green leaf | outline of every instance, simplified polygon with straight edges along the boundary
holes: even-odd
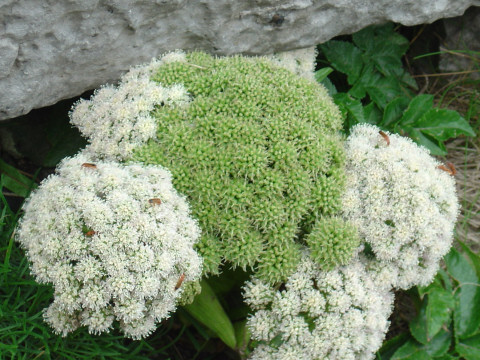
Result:
[[[466,244],[459,240],[458,241],[458,242],[469,258],[471,262],[475,268],[477,275],[477,276],[480,280],[480,257],[471,250]]]
[[[242,320],[244,321],[238,321],[233,324],[235,332],[236,340],[236,342],[238,349],[246,349],[250,340],[250,335],[246,326],[246,320]]]
[[[363,66],[362,55],[361,51],[351,43],[342,41],[331,40],[319,46],[320,48],[332,66],[337,70],[347,75],[348,83],[351,85],[355,83],[360,75]]]
[[[469,136],[475,136],[475,133],[466,120],[456,111],[445,109],[432,108],[427,111],[415,122],[411,125],[424,133],[433,137],[439,141],[444,141],[458,136],[461,134]]]
[[[332,96],[337,93],[337,90],[335,86],[330,80],[329,78],[325,78],[321,83],[327,90],[330,96]]]
[[[3,186],[12,192],[22,197],[26,197],[29,193],[32,188],[36,185],[33,180],[20,173],[16,168],[8,164],[1,159],[0,160],[0,172],[2,175],[3,180],[2,181]]]
[[[439,289],[442,290],[444,289],[441,278],[440,278],[438,274],[436,275],[432,283],[425,287],[421,286],[417,286],[418,293],[421,299],[422,298],[426,295],[430,293]]]
[[[452,334],[448,331],[443,329],[437,333],[428,343],[425,347],[426,352],[433,357],[442,356],[446,354],[450,347],[452,342]]]
[[[446,155],[447,151],[443,143],[436,141],[427,135],[424,134],[420,131],[414,128],[407,127],[399,129],[399,132],[404,133],[411,137],[416,143],[423,146],[429,150],[432,155]]]
[[[406,342],[409,337],[410,336],[406,333],[402,333],[402,334],[396,336],[388,340],[383,343],[381,349],[377,352],[377,356],[376,359],[379,360],[389,360],[398,349]]]
[[[375,55],[376,53],[393,55],[396,58],[400,59],[401,57],[406,51],[409,45],[409,40],[394,31],[393,23],[386,23],[388,24],[377,26],[370,26],[361,30],[362,31],[357,32],[352,35],[353,42],[361,49],[370,54]]]
[[[323,80],[327,78],[327,76],[334,70],[330,67],[327,67],[320,69],[315,72],[315,75],[314,75],[317,82],[322,83]]]
[[[411,126],[415,123],[429,110],[433,107],[433,95],[425,94],[421,94],[412,99],[401,119],[399,125],[402,126]]]
[[[400,121],[404,112],[408,106],[410,102],[409,98],[403,97],[398,97],[393,100],[387,104],[384,111],[383,118],[379,126],[389,130],[393,130],[395,125]]]
[[[236,340],[234,328],[231,322],[220,303],[216,295],[206,281],[202,279],[201,284],[202,290],[200,294],[196,296],[192,304],[186,305],[184,307],[191,316],[211,330],[228,346],[233,349],[236,347]]]
[[[358,100],[353,98],[349,95],[345,93],[336,93],[333,97],[335,104],[340,108],[341,112],[345,115],[346,119],[345,124],[347,131],[356,124],[365,122],[364,113],[362,103]]]
[[[427,323],[427,330],[429,338],[435,336],[440,330],[444,326],[448,328],[450,324],[451,318],[451,314],[455,304],[454,299],[452,293],[442,289],[438,289],[431,292],[428,296],[428,303],[426,311]]]
[[[464,339],[458,342],[455,348],[458,353],[466,360],[480,360],[480,334]]]
[[[450,274],[459,284],[454,296],[455,300],[454,319],[454,327],[457,338],[462,339],[466,338],[474,334],[479,327],[480,321],[480,295],[479,278],[473,265],[461,254],[453,248],[445,257],[447,268]]]
[[[364,114],[365,122],[371,124],[375,124],[373,125],[379,124],[382,119],[382,113],[380,109],[375,105],[376,104],[372,102],[370,103],[364,107]]]
[[[414,338],[419,342],[425,345],[429,340],[428,332],[427,327],[427,314],[426,316],[427,301],[423,301],[418,313],[410,322],[409,325],[410,331]]]
[[[431,358],[430,356],[424,348],[422,344],[419,343],[412,339],[408,341],[402,346],[398,349],[392,357],[391,360],[430,360]]]

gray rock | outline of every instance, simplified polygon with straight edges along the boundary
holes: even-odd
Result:
[[[32,109],[52,104],[62,99],[72,97],[107,82],[113,82],[132,65],[143,63],[167,51],[175,49],[202,49],[221,55],[237,53],[250,54],[264,54],[308,47],[325,41],[337,35],[351,33],[369,25],[392,21],[408,25],[432,22],[436,19],[460,15],[471,5],[480,5],[480,0],[268,0],[155,0],[61,0],[0,0],[0,120],[24,114]]]
[[[446,38],[441,50],[446,51],[441,56],[439,66],[441,71],[448,72],[453,72],[475,70],[469,75],[475,79],[480,79],[480,74],[478,71],[478,61],[473,61],[468,53],[456,52],[456,50],[465,51],[465,50],[480,51],[480,8],[476,7],[472,7],[466,11],[463,16],[444,20],[446,34]]]

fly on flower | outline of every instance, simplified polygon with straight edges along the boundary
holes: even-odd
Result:
[[[91,163],[83,163],[81,166],[85,168],[93,169],[97,169],[97,166],[95,164]]]
[[[182,274],[176,284],[175,289],[176,290],[178,290],[182,284],[185,278],[185,274]]]

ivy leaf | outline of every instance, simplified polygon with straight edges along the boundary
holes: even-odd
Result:
[[[363,64],[361,51],[350,42],[332,40],[319,46],[320,48],[328,60],[335,69],[347,75],[348,84],[352,85],[356,82],[362,70]]]
[[[200,294],[196,296],[192,304],[184,306],[186,310],[191,316],[211,330],[227,345],[231,348],[234,349],[236,345],[236,338],[234,328],[231,322],[220,303],[216,295],[206,281],[202,279],[201,284],[202,290]]]
[[[458,282],[458,287],[454,295],[455,300],[454,317],[454,327],[457,338],[462,339],[466,338],[474,334],[478,329],[480,322],[480,295],[479,278],[477,275],[475,267],[461,254],[457,250],[453,249],[445,256],[445,260],[448,271],[453,278]]]
[[[468,360],[480,360],[480,334],[464,339],[460,340],[456,345],[455,349],[460,355],[463,359]]]

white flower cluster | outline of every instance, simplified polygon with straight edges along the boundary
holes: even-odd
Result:
[[[426,285],[430,283],[438,269],[440,260],[448,251],[451,245],[454,227],[459,208],[455,188],[455,182],[453,176],[440,168],[441,164],[429,155],[427,150],[414,144],[410,139],[387,133],[380,133],[380,129],[372,125],[363,124],[354,127],[346,143],[346,190],[343,200],[343,215],[356,226],[360,235],[374,254],[374,260],[371,266],[379,275],[381,283],[387,281],[394,287],[405,289],[415,285]]]
[[[317,54],[316,47],[311,47],[309,48],[301,49],[278,53],[267,56],[267,58],[275,64],[279,66],[287,69],[297,75],[314,81],[314,74]]]
[[[257,279],[248,282],[244,288],[245,301],[257,312],[246,322],[253,339],[263,342],[254,349],[250,360],[302,360],[329,359],[348,360],[371,359],[381,345],[389,324],[388,319],[392,309],[393,294],[375,283],[367,271],[363,262],[357,258],[349,265],[340,267],[332,271],[322,271],[311,258],[306,250],[298,267],[294,274],[290,276],[285,284],[285,289],[276,291]]]
[[[170,172],[158,166],[122,165],[110,162],[89,163],[89,158],[81,153],[75,157],[65,159],[58,168],[58,174],[50,176],[29,199],[24,206],[25,212],[17,233],[17,239],[25,249],[32,264],[32,272],[40,283],[53,283],[55,300],[45,312],[45,320],[51,324],[55,331],[64,335],[82,325],[87,327],[91,333],[107,332],[115,319],[119,321],[120,327],[126,336],[136,339],[149,335],[155,328],[155,324],[168,316],[176,308],[176,300],[183,293],[182,281],[191,281],[200,278],[202,265],[200,256],[192,249],[201,234],[196,222],[191,218],[186,200],[177,193],[172,186]]]
[[[180,51],[167,54],[158,60],[154,60],[148,65],[140,66],[132,69],[123,76],[118,87],[110,86],[105,86],[96,91],[89,101],[83,99],[76,103],[70,114],[71,123],[79,128],[80,132],[86,137],[90,139],[90,144],[86,149],[91,156],[109,159],[124,159],[130,155],[133,150],[155,136],[157,127],[155,119],[151,114],[155,106],[172,105],[183,105],[189,101],[189,97],[183,85],[175,85],[171,87],[164,87],[150,79],[153,73],[161,64],[173,61],[185,61],[185,54]]]

